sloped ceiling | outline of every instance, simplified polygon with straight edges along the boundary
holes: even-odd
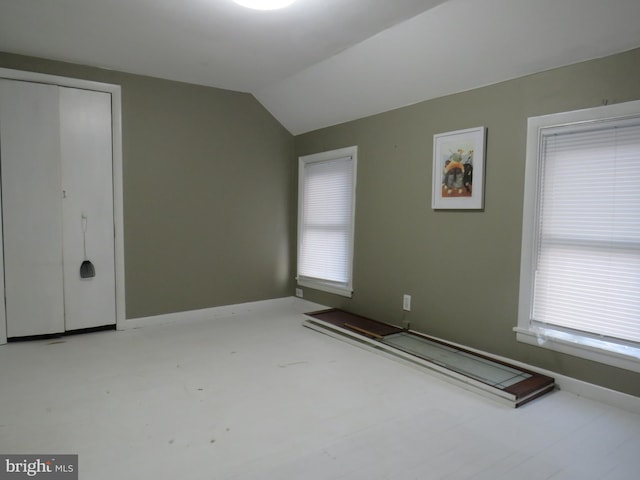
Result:
[[[298,134],[437,97],[564,65],[640,47],[640,0],[297,0],[290,8],[279,11],[252,11],[226,0],[0,0],[0,50],[252,93],[291,133]]]

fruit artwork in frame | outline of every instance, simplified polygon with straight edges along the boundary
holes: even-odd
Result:
[[[434,135],[432,205],[432,209],[484,209],[484,181],[485,147],[486,127],[481,127],[449,132]]]

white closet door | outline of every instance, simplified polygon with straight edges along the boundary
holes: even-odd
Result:
[[[60,138],[62,165],[62,187],[64,191],[63,214],[64,297],[66,330],[72,330],[116,324],[113,201],[111,95],[107,93],[60,87]],[[80,267],[84,259],[82,214],[86,215],[86,241],[87,257],[95,267],[95,277],[80,278]]]
[[[62,275],[62,226],[60,176],[59,109],[57,87],[33,83],[4,80],[0,80],[0,164],[2,179],[2,213],[4,244],[5,295],[8,337],[14,337],[64,332],[63,282]]]

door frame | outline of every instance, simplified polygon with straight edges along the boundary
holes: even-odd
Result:
[[[103,92],[111,94],[112,134],[113,190],[114,237],[115,247],[114,255],[115,263],[115,286],[116,326],[117,330],[123,330],[126,318],[125,305],[125,269],[124,258],[123,181],[121,87],[118,85],[34,72],[0,68],[0,78],[4,79],[39,83]],[[0,249],[0,319],[0,345],[7,343],[7,331],[4,294],[4,261],[2,255],[2,249]],[[0,246],[2,238],[2,225],[0,221]]]

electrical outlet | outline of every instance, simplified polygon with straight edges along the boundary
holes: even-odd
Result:
[[[411,311],[411,295],[405,294],[403,296],[403,310],[406,311]]]
[[[297,297],[302,298],[303,298],[303,289],[297,287],[295,293]]]

